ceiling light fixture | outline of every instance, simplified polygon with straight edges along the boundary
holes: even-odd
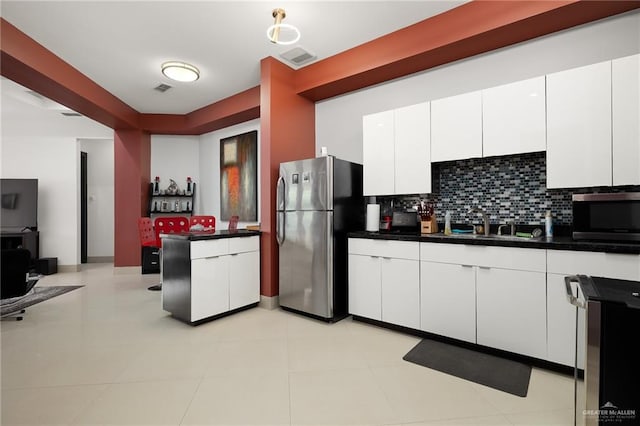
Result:
[[[200,75],[199,69],[194,66],[183,62],[175,61],[164,62],[161,66],[162,73],[167,77],[173,80],[183,82],[191,82],[197,80]]]
[[[267,38],[273,43],[284,45],[288,45],[296,43],[300,38],[300,31],[295,26],[288,24],[283,24],[282,21],[286,16],[285,10],[280,8],[272,10],[272,15],[275,20],[274,25],[271,25],[267,30]],[[281,33],[286,34],[283,40],[281,37]]]

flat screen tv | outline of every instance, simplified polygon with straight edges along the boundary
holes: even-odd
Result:
[[[10,179],[2,178],[0,182],[1,197],[0,224],[3,231],[21,231],[27,228],[37,231],[38,190],[38,179]]]

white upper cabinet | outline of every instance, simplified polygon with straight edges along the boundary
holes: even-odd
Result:
[[[482,157],[482,98],[480,90],[469,93],[432,101],[431,106],[431,161],[435,162]]]
[[[613,159],[613,185],[640,185],[640,54],[612,60],[612,77]]]
[[[364,179],[364,195],[419,194],[431,192],[430,128],[429,115],[429,102],[364,116],[363,121],[363,157]]]
[[[363,116],[363,165],[364,195],[388,195],[394,193],[394,176],[395,172],[394,159],[394,113],[392,110],[369,115]]]
[[[544,76],[482,90],[482,155],[485,157],[543,151],[546,149],[545,86],[545,77]]]
[[[395,110],[395,184],[394,194],[422,194],[431,192],[430,130],[429,103],[422,103]]]
[[[604,62],[547,75],[547,188],[561,188],[603,186],[610,186],[612,182],[611,113],[611,61]]]

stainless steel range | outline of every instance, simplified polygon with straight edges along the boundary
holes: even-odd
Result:
[[[640,282],[616,279],[580,275],[564,277],[569,302],[576,306],[576,319],[578,309],[586,309],[586,347],[584,381],[579,380],[576,354],[575,381],[575,425],[640,425],[640,369],[638,365],[640,358],[640,347],[638,343],[640,324]]]

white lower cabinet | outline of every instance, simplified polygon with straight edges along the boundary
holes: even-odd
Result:
[[[477,298],[476,313],[477,317],[477,343],[482,345],[543,359],[546,357],[546,311],[545,307],[546,293],[546,278],[544,272],[525,271],[483,267],[477,269],[477,280],[476,284]]]
[[[229,262],[228,256],[216,256],[207,258],[193,259],[191,263],[191,321],[195,321],[229,311]]]
[[[190,323],[201,321],[239,308],[246,307],[259,302],[260,294],[260,267],[259,236],[253,235],[229,238],[198,239],[194,241],[183,237],[169,238],[163,239],[163,287],[162,302],[163,308],[177,318]]]
[[[421,243],[350,238],[349,243],[349,312],[354,315],[412,328],[443,336],[541,359],[568,366],[575,366],[576,348],[576,320],[578,329],[578,366],[584,369],[584,310],[576,308],[567,301],[564,277],[579,274],[640,281],[640,255],[592,252],[437,243]],[[573,290],[575,295],[578,290],[574,283]]]
[[[389,241],[360,239],[349,239],[349,313],[354,315],[412,328],[418,329],[420,322],[420,310],[419,249],[418,242]]]
[[[232,310],[255,303],[259,303],[260,287],[260,256],[258,250],[249,252],[233,254],[229,256],[229,310]]]
[[[539,358],[546,357],[545,251],[537,249],[473,246],[457,244],[421,243],[420,249],[421,263],[421,330],[453,338]]]
[[[416,329],[420,328],[420,264],[418,260],[399,259],[387,258],[381,258],[381,281],[382,321],[407,327]],[[414,243],[417,249],[418,243]]]
[[[348,297],[349,301],[349,313],[355,315],[377,320],[382,320],[381,309],[381,271],[378,257],[364,255],[348,254],[349,270],[349,293]]]
[[[475,270],[473,266],[422,261],[420,265],[420,310],[421,314],[420,323],[421,330],[473,343],[476,343],[476,285]]]
[[[547,273],[547,356],[547,360],[569,366],[574,366],[576,361],[576,335],[578,339],[578,368],[584,368],[584,362],[585,310],[576,307],[568,302],[565,281],[565,274],[557,274]],[[571,288],[575,296],[577,291],[574,283]],[[576,321],[578,321],[578,329],[576,334]]]
[[[226,240],[199,241],[191,243],[191,322],[197,321],[259,302],[260,292],[260,274],[259,237],[233,238]],[[195,259],[194,256],[209,256]]]

